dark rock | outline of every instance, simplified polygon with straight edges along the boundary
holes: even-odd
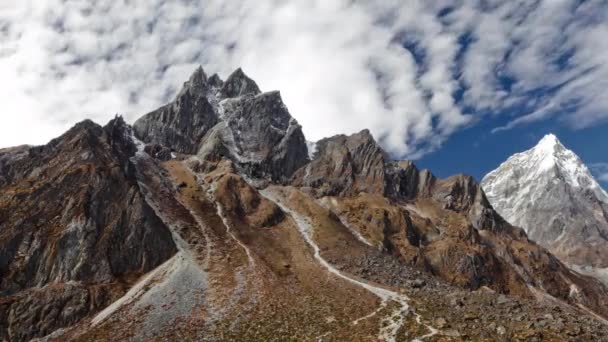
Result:
[[[195,154],[198,150],[203,136],[214,126],[218,123],[219,119],[217,114],[207,97],[211,89],[203,69],[199,68],[184,85],[174,101],[144,116],[135,122],[134,127],[136,136],[146,143],[164,146],[174,151],[189,154]]]
[[[308,162],[307,145],[301,127],[289,113],[281,98],[279,92],[270,92],[251,97],[243,97],[233,100],[226,104],[225,109],[226,123],[224,137],[224,145],[228,145],[233,161],[247,174],[256,178],[265,178],[279,182],[286,182],[294,172]]]
[[[116,280],[139,275],[152,269],[172,256],[176,251],[170,232],[143,199],[130,158],[136,151],[129,128],[121,118],[115,118],[104,128],[89,121],[80,123],[60,137],[43,146],[30,150],[29,155],[10,163],[11,172],[8,184],[0,187],[0,223],[2,235],[0,242],[0,293],[8,299],[8,315],[0,315],[0,326],[8,326],[7,330],[0,332],[0,338],[21,340],[7,336],[9,331],[23,333],[23,338],[41,336],[47,331],[72,323],[100,307],[87,304],[71,311],[66,319],[49,319],[24,330],[12,324],[28,324],[42,313],[66,309],[62,306],[74,298],[87,298],[87,287],[108,284]],[[78,287],[65,287],[65,291],[46,292],[39,308],[22,300],[22,292],[49,284],[72,282]],[[16,190],[22,195],[16,199],[10,194]],[[108,305],[107,298],[99,302],[99,306]],[[5,189],[8,185],[14,190],[8,193]]]
[[[502,231],[507,224],[492,208],[487,199],[480,186],[472,177],[464,175],[458,175],[436,183],[432,191],[432,197],[444,205],[444,208],[461,213],[467,213],[474,228],[481,230],[485,230]]]
[[[234,98],[239,97],[245,95],[257,95],[261,93],[261,92],[257,84],[244,73],[241,68],[239,68],[233,72],[223,84],[221,88],[219,93],[221,98]]]
[[[416,279],[410,283],[413,288],[421,288],[425,286],[426,286],[426,281],[423,279]]]
[[[155,144],[148,144],[150,145],[146,145],[144,151],[148,154],[154,158],[159,160],[160,161],[167,161],[172,159],[172,153],[170,149],[164,146],[159,145]]]
[[[297,122],[289,113],[278,92],[261,93],[255,82],[238,69],[224,82],[215,75],[208,79],[200,67],[186,83],[173,102],[154,111],[137,120],[134,126],[137,137],[147,143],[157,147],[151,147],[149,152],[160,160],[169,160],[171,150],[186,154],[196,154],[205,161],[217,162],[223,158],[231,159],[240,171],[251,177],[283,183],[290,179],[294,172],[308,162],[307,148],[302,130]]]
[[[430,196],[434,185],[437,180],[428,170],[419,171],[412,161],[392,161],[386,164],[386,174],[385,195],[389,197],[394,198],[410,200],[420,196],[425,197]]]
[[[294,176],[293,185],[313,188],[318,196],[337,195],[346,196],[355,195],[361,192],[382,194],[384,190],[384,180],[385,174],[384,170],[385,156],[384,152],[375,141],[367,129],[351,136],[340,135],[324,139],[317,142],[317,152],[313,161],[297,172]]]

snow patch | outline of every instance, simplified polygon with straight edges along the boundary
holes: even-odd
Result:
[[[308,155],[310,160],[313,160],[315,154],[318,150],[318,147],[316,142],[308,141],[306,141],[307,151],[308,149]]]

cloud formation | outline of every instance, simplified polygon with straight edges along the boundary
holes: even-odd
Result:
[[[147,0],[82,2],[73,0],[30,1],[0,5],[0,92],[5,98],[0,124],[0,147],[22,143],[43,143],[84,117],[103,122],[120,112],[130,121],[170,100],[197,65],[202,64],[208,73],[217,72],[224,77],[240,65],[265,90],[279,89],[293,116],[303,125],[307,138],[313,140],[339,133],[351,133],[367,127],[393,154],[415,158],[440,146],[452,133],[487,117],[510,114],[509,123],[497,131],[554,116],[577,129],[608,119],[608,76],[608,3],[600,0],[493,1],[387,0],[383,1],[301,0],[204,0],[179,1]]]
[[[601,182],[603,182],[608,183],[608,163],[594,163],[589,165],[590,169],[596,178]]]

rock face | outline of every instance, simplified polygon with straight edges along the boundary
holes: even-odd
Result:
[[[0,149],[0,340],[25,341],[39,337],[46,341],[148,341],[180,339],[202,341],[332,340],[339,341],[377,340],[394,341],[453,338],[468,340],[561,340],[565,334],[576,340],[603,341],[606,328],[594,315],[608,318],[608,291],[599,282],[570,270],[547,250],[530,241],[522,230],[507,223],[493,210],[480,187],[471,177],[460,175],[442,180],[406,161],[390,161],[368,131],[320,140],[310,156],[301,128],[289,114],[278,92],[264,93],[239,69],[224,82],[216,75],[207,78],[199,68],[172,103],[141,118],[132,129],[118,117],[103,127],[86,120],[46,146]]]
[[[244,95],[257,95],[261,93],[261,91],[255,82],[251,79],[243,72],[241,68],[239,68],[229,76],[225,83],[219,83],[222,84],[220,89],[219,96],[222,98],[233,98],[240,97]]]
[[[176,250],[168,230],[145,202],[141,194],[129,158],[137,151],[130,138],[130,128],[119,117],[103,128],[89,121],[82,122],[63,135],[45,146],[23,149],[3,166],[4,184],[0,184],[0,293],[3,298],[0,310],[1,339],[22,340],[49,333],[58,328],[75,322],[90,313],[100,309],[109,304],[124,292],[125,286],[172,256]]]
[[[156,144],[181,153],[190,154],[198,154],[203,159],[216,161],[224,157],[229,158],[250,177],[266,179],[274,181],[286,181],[298,169],[308,161],[306,143],[301,129],[296,120],[291,117],[278,92],[261,93],[256,83],[247,77],[239,67],[224,83],[216,74],[208,79],[202,69],[198,69],[184,86],[173,102],[146,115],[137,121],[134,126],[137,137],[148,144]]]
[[[547,135],[532,149],[512,156],[484,178],[482,184],[492,205],[509,222],[525,229],[530,238],[545,246],[565,262],[575,265],[605,268],[608,264],[608,196],[592,176],[587,168],[576,154],[564,147],[554,135]]]
[[[242,167],[246,173],[256,178],[268,178],[274,181],[283,181],[289,178],[294,172],[308,161],[306,143],[301,129],[296,120],[292,118],[284,105],[278,92],[271,92],[249,97],[241,97],[235,100],[228,100],[222,103],[226,125],[222,126],[225,145],[230,152],[236,163]]]
[[[399,198],[410,200],[420,196],[430,196],[432,188],[437,180],[428,169],[420,171],[411,161],[393,161],[386,164],[387,182],[386,180],[385,192],[388,197]]]
[[[211,94],[218,89],[210,84],[203,70],[199,68],[184,85],[174,101],[144,116],[135,122],[134,127],[137,137],[146,142],[168,147],[177,152],[193,154],[197,152],[202,138],[219,120],[210,101]]]
[[[302,168],[294,177],[293,184],[297,186],[308,187],[314,189],[318,196],[335,195],[351,195],[361,192],[380,193],[384,192],[384,175],[385,154],[377,144],[367,129],[351,136],[340,135],[325,139],[316,143],[317,150],[311,163]]]

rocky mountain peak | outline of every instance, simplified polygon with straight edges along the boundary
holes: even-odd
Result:
[[[608,233],[608,195],[593,177],[585,164],[575,153],[564,146],[555,135],[549,134],[542,138],[537,145],[526,151],[512,155],[495,170],[484,177],[482,185],[491,204],[507,221],[525,229],[531,238],[544,245],[564,260],[572,264],[593,265],[608,265],[607,239]]]
[[[315,146],[316,150],[313,161],[301,169],[295,174],[293,183],[297,185],[312,188],[318,196],[327,195],[353,195],[360,192],[383,193],[384,189],[384,170],[386,158],[385,152],[381,148],[367,129],[349,136],[338,135],[318,141]]]
[[[172,102],[160,108],[145,115],[134,123],[135,136],[146,143],[164,146],[178,152],[192,154],[197,152],[202,138],[218,121],[217,111],[210,101],[211,89],[208,84],[205,72],[200,66],[192,75]]]
[[[137,150],[137,148],[133,140],[133,129],[127,124],[122,116],[116,114],[116,117],[107,124],[104,128],[105,131],[108,136],[108,140],[113,150],[121,160],[123,165],[128,165],[127,160],[134,155]]]
[[[409,200],[419,196],[430,196],[433,187],[437,180],[435,176],[428,170],[419,170],[413,162],[408,160],[402,161],[392,161],[387,163],[386,170],[387,175],[386,179],[385,194],[390,197]]]
[[[245,74],[241,68],[239,68],[233,72],[223,84],[220,90],[220,96],[223,98],[233,98],[249,94],[254,95],[260,94],[261,92],[257,84],[250,78]]]
[[[562,145],[563,146],[555,134],[551,133],[544,135],[536,146],[537,148],[546,147],[552,148],[558,145]]]
[[[548,134],[542,138],[536,146],[524,152],[515,154],[512,156],[497,169],[489,173],[485,176],[483,181],[486,192],[493,192],[494,184],[503,182],[508,180],[508,175],[515,172],[521,172],[528,182],[532,180],[550,182],[557,180],[581,191],[590,191],[601,201],[608,203],[608,195],[593,177],[585,164],[575,153],[564,146],[554,134]]]
[[[581,169],[585,167],[583,163],[578,156],[564,146],[554,134],[546,134],[522,159],[526,162],[537,165],[540,172],[552,171],[553,172],[560,172],[573,177],[573,184],[577,183],[576,177],[578,173],[585,173]]]
[[[179,97],[185,93],[189,93],[194,96],[201,94],[205,91],[208,86],[208,81],[207,76],[202,67],[203,66],[199,66],[192,74],[189,79],[189,80],[185,82],[178,96]]]
[[[265,178],[270,180],[283,182],[289,179],[294,172],[308,161],[306,143],[301,128],[295,119],[291,116],[278,91],[274,91],[262,93],[256,83],[239,68],[231,74],[224,83],[216,74],[208,79],[200,67],[195,72],[174,101],[144,116],[134,123],[135,135],[146,143],[158,146],[151,149],[160,153],[165,148],[169,150],[191,155],[198,154],[202,159],[217,160],[222,157],[230,158],[244,172],[255,178]],[[162,152],[163,160],[168,153]]]

